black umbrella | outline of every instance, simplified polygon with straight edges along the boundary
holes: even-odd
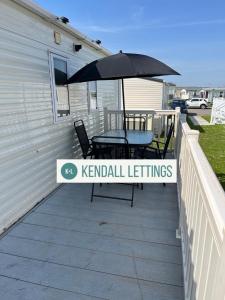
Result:
[[[145,55],[137,54],[124,53],[120,52],[120,53],[103,58],[92,62],[87,65],[74,74],[68,81],[67,84],[74,83],[101,80],[107,80],[122,79],[123,106],[124,122],[124,129],[126,135],[125,108],[124,85],[123,78],[146,77],[152,77],[166,75],[180,75],[180,74],[165,64],[156,59]]]

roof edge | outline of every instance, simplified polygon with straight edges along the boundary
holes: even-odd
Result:
[[[82,41],[88,45],[89,46],[94,48],[94,49],[99,51],[103,53],[108,56],[112,54],[110,51],[102,47],[101,47],[95,43],[88,37],[77,30],[71,26],[63,23],[59,20],[58,21],[57,16],[52,14],[34,2],[30,0],[10,0],[13,2],[25,8],[33,13],[37,15],[46,21],[53,24],[63,30],[77,38],[78,40]]]

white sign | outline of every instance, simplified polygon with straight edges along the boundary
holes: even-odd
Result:
[[[92,159],[88,160],[76,159],[72,159],[68,160],[57,160],[57,182],[60,183],[177,183],[177,162],[175,159],[155,160],[149,160],[145,159],[139,160],[135,159],[131,160],[104,160],[98,160]]]
[[[214,124],[225,124],[225,99],[223,98],[214,98],[213,101],[213,103],[211,115],[211,123]]]

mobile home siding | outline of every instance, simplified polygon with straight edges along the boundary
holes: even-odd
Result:
[[[0,184],[1,188],[0,199],[0,232],[6,228],[57,187],[55,174],[56,168],[56,158],[80,157],[81,154],[73,128],[74,119],[83,119],[90,135],[97,134],[103,131],[103,107],[118,109],[118,81],[112,81],[98,82],[97,87],[99,110],[93,113],[88,114],[87,95],[87,84],[73,84],[69,88],[71,111],[71,117],[58,123],[53,123],[52,99],[50,83],[49,62],[49,51],[65,57],[69,60],[69,74],[71,75],[84,65],[95,59],[106,55],[82,42],[83,46],[82,50],[78,52],[73,52],[73,43],[82,43],[74,37],[10,0],[1,0],[0,5],[0,135]],[[62,45],[55,45],[53,35],[54,30],[60,31],[62,36]]]
[[[130,78],[132,79],[128,79],[124,80],[124,85],[126,104],[126,109],[149,110],[153,109],[154,110],[158,109],[162,109],[163,89],[164,82],[161,82],[144,79],[136,78]]]

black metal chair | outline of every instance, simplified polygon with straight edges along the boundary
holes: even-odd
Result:
[[[168,131],[167,135],[166,142],[162,142],[157,140],[152,141],[158,146],[156,148],[152,147],[148,147],[145,152],[145,157],[148,156],[148,151],[149,153],[152,149],[155,150],[157,149],[157,158],[161,159],[165,159],[167,153],[171,138],[173,134],[174,130],[174,123],[171,123],[171,124]],[[160,145],[163,145],[163,148],[160,147]]]
[[[137,150],[135,154],[134,153],[135,158],[144,159],[165,159],[170,142],[172,136],[174,131],[174,123],[171,123],[170,127],[169,128],[166,140],[166,142],[161,142],[157,140],[153,140],[153,144],[154,142],[156,145],[156,147],[152,146],[148,146],[146,149],[142,150]],[[160,147],[160,145],[163,145],[163,148]],[[164,186],[167,184],[163,183]],[[143,185],[142,186],[143,188]]]
[[[152,159],[165,159],[167,153],[171,138],[173,134],[174,130],[174,123],[171,123],[167,134],[166,141],[165,143],[157,140],[153,140],[152,145],[156,144],[156,146],[149,146],[143,150],[137,150],[135,154],[135,158]],[[161,144],[164,147],[160,147]]]
[[[79,142],[81,147],[83,157],[85,160],[88,156],[92,157],[93,155],[93,151],[92,146],[88,137],[85,126],[83,120],[78,120],[74,122],[74,126],[78,139]]]
[[[97,139],[110,139],[110,143],[109,141],[107,141],[107,145],[109,144],[114,148],[112,152],[112,158],[115,159],[128,159],[130,158],[130,154],[128,141],[125,137],[103,136],[95,136],[92,138],[92,142],[94,151],[97,150],[99,144],[94,142]],[[96,194],[94,192],[95,185],[93,182],[92,185],[91,202],[93,202],[93,198],[95,197],[104,198],[114,199],[126,201],[130,201],[131,203],[131,207],[133,207],[134,191],[134,184],[131,184],[132,188],[131,194],[131,198],[127,198],[121,197],[112,196]],[[119,143],[121,144],[115,143],[116,139],[118,142],[118,139],[125,142]]]
[[[85,126],[83,120],[78,120],[74,122],[74,126],[79,142],[81,147],[82,153],[83,158],[85,159],[88,157],[92,158],[93,157],[99,157],[99,156],[104,158],[104,156],[109,156],[107,157],[111,158],[111,155],[112,147],[104,147],[96,149],[97,148],[94,149],[91,141],[88,137]]]

